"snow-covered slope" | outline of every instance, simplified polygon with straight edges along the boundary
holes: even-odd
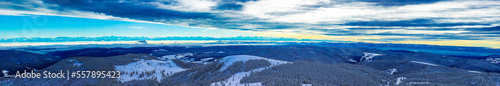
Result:
[[[186,70],[176,65],[173,61],[169,60],[170,61],[150,60],[146,60],[142,59],[137,62],[135,62],[125,65],[117,65],[115,66],[115,70],[125,72],[123,73],[122,73],[120,78],[116,80],[121,82],[125,82],[135,80],[151,79],[155,79],[159,82],[164,77],[172,75],[174,73],[183,71]]]
[[[231,56],[228,56],[223,58],[218,62],[225,63],[219,71],[223,71],[224,70],[229,66],[236,62],[240,61],[245,62],[249,60],[264,60],[268,61],[271,65],[266,67],[257,68],[250,71],[244,72],[239,72],[233,75],[228,79],[224,80],[225,81],[211,83],[211,86],[219,86],[223,85],[228,86],[260,86],[263,84],[259,83],[247,83],[241,84],[240,82],[243,77],[250,76],[251,71],[252,72],[256,72],[264,70],[265,68],[269,68],[275,66],[287,63],[291,63],[292,62],[283,61],[272,59],[265,58],[256,56],[246,55],[235,55]]]
[[[187,56],[193,56],[193,54],[191,53],[183,53],[181,54],[167,55],[160,57],[158,57],[158,59],[165,60],[175,59],[179,59],[183,58]]]
[[[277,65],[285,63],[289,63],[287,61],[283,61],[272,59],[261,57],[249,55],[235,55],[231,56],[228,56],[223,58],[218,62],[220,62],[224,63],[223,67],[218,71],[222,71],[224,70],[229,66],[233,64],[235,62],[240,61],[245,62],[249,60],[262,60],[260,59],[266,60],[270,63],[272,64],[270,65]]]
[[[203,64],[207,64],[211,63],[209,60],[215,59],[211,57],[208,58],[203,58],[199,61],[194,61],[190,63],[198,63]]]

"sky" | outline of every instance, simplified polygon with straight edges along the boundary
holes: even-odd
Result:
[[[3,27],[0,30],[0,37],[4,38],[33,37],[51,38],[52,37],[90,37],[113,36],[121,36],[156,37],[179,36],[198,36],[221,37],[248,36],[253,36],[254,34],[246,32],[230,30],[214,29],[208,29],[200,28],[169,25],[151,23],[135,22],[124,21],[110,20],[106,20],[86,18],[71,17],[59,16],[35,15],[24,15],[18,16],[0,15],[0,27]],[[224,33],[226,34],[219,34]]]
[[[490,0],[0,0],[0,38],[26,37],[83,36],[87,37],[106,36],[112,35],[119,36],[144,36],[153,37],[176,36],[205,36],[216,37],[249,36],[286,37],[306,39],[320,39],[363,42],[382,43],[424,44],[441,45],[466,46],[474,46],[500,48],[500,1]]]

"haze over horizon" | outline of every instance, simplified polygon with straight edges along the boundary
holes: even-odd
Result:
[[[355,1],[305,0],[184,0],[110,0],[103,1],[89,0],[1,0],[0,5],[0,38],[35,37],[43,37],[41,38],[66,36],[73,37],[127,36],[165,37],[174,36],[195,36],[218,37],[253,36],[298,38],[296,39],[313,39],[378,43],[426,44],[435,45],[468,46],[500,48],[500,10],[500,1],[448,0],[416,1],[400,0],[359,0]]]

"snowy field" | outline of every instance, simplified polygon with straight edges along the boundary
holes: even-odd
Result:
[[[134,62],[127,65],[116,65],[115,67],[117,71],[122,71],[125,73],[122,73],[121,77],[117,80],[121,82],[125,82],[135,80],[154,79],[160,82],[160,80],[164,77],[166,77],[178,72],[180,72],[186,70],[176,65],[173,61],[169,60],[170,61],[150,60],[146,60],[142,59],[137,62]]]

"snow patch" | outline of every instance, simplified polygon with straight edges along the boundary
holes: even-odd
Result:
[[[205,58],[201,59],[201,61],[206,61],[214,59],[215,58]]]
[[[204,54],[207,54],[214,53],[214,51],[210,51],[208,52],[204,52]]]
[[[300,86],[314,86],[311,84],[303,84]]]
[[[77,62],[76,62],[72,65],[75,66],[79,67],[84,64]]]
[[[468,70],[468,72],[475,73],[482,73],[482,72],[470,70]]]
[[[154,79],[155,79],[159,82],[164,77],[166,77],[178,72],[180,72],[186,70],[176,65],[173,61],[169,60],[170,61],[152,60],[146,60],[142,59],[137,62],[135,62],[125,65],[115,65],[115,70],[120,71],[122,71],[121,77],[117,80],[121,82],[125,82],[135,80]]]
[[[70,59],[67,61],[74,62],[73,65],[74,66],[80,67],[80,66],[84,64],[79,62],[75,59]]]
[[[184,58],[186,59],[182,59],[180,60],[187,63],[191,63],[195,61],[195,58]]]
[[[347,59],[351,62],[357,63],[356,62],[358,61],[351,59]]]
[[[164,49],[159,49],[157,50],[153,50],[153,52],[162,51],[169,51]]]
[[[397,80],[395,84],[397,85],[401,84],[404,79],[408,79],[405,77],[397,77],[397,79],[395,80]]]
[[[365,55],[361,57],[363,58],[360,58],[360,61],[368,61],[372,60],[372,58],[376,57],[374,56],[379,56],[383,54],[369,53],[364,52],[363,54]]]
[[[215,58],[202,58],[204,59],[200,59],[200,61],[195,61],[190,63],[196,63],[207,64],[212,63],[207,61],[211,60]]]
[[[183,58],[187,56],[194,56],[194,54],[190,53],[183,53],[181,54],[167,55],[160,57],[158,57],[158,59],[163,60],[175,59],[179,59]]]
[[[392,69],[388,69],[387,72],[392,75],[396,72],[397,72],[397,69],[395,68],[390,68]]]
[[[500,58],[488,58],[484,60],[486,61],[493,64],[499,64],[500,62]]]
[[[411,61],[411,62],[420,64],[434,66],[438,66],[438,65],[430,63],[418,61]]]
[[[226,53],[223,51],[218,51],[220,52],[216,52],[219,53]]]
[[[408,85],[417,85],[430,84],[429,82],[408,82]]]

